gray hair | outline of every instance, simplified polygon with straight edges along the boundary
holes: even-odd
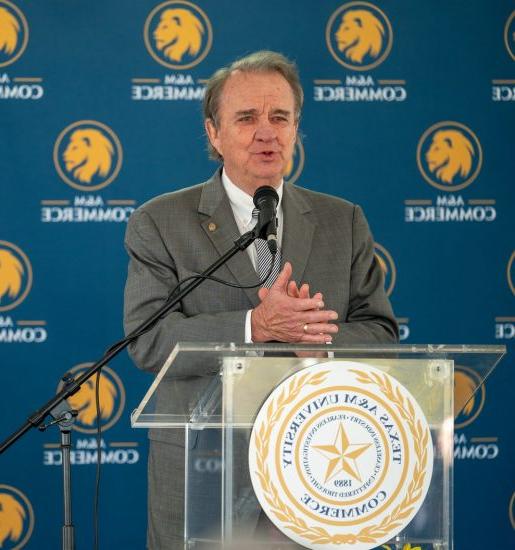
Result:
[[[216,71],[208,81],[203,101],[203,110],[204,120],[210,120],[217,128],[219,121],[219,113],[220,99],[225,83],[234,71],[240,71],[250,73],[265,73],[276,72],[283,76],[290,86],[293,92],[295,109],[295,122],[299,123],[304,96],[300,81],[299,75],[296,65],[282,54],[276,52],[263,50],[248,55],[235,61],[229,65]],[[217,160],[222,160],[221,156],[211,144],[208,137],[208,149],[210,158]]]

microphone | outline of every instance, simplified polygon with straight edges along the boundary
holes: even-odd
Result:
[[[279,200],[279,196],[274,188],[270,186],[261,186],[255,191],[253,199],[254,204],[259,211],[258,224],[259,237],[266,240],[270,251],[274,255],[277,251],[277,220],[276,213]]]

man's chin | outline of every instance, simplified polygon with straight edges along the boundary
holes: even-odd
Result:
[[[285,169],[282,162],[259,162],[255,167],[254,171],[254,176],[258,178],[269,179],[274,179],[280,181],[284,175]]]
[[[262,185],[270,185],[275,187],[279,185],[282,180],[283,176],[282,171],[268,171],[264,170],[258,172],[253,175],[255,180],[259,182]]]

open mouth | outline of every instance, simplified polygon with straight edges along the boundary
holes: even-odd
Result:
[[[262,152],[255,153],[255,155],[265,160],[271,160],[275,158],[278,153],[275,151],[260,151]]]

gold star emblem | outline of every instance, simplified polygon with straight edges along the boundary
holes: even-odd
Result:
[[[345,472],[360,482],[362,481],[360,475],[356,459],[366,451],[372,445],[361,443],[351,443],[345,431],[343,424],[341,421],[333,445],[313,445],[313,448],[322,454],[328,461],[324,483],[333,478],[341,472]]]

